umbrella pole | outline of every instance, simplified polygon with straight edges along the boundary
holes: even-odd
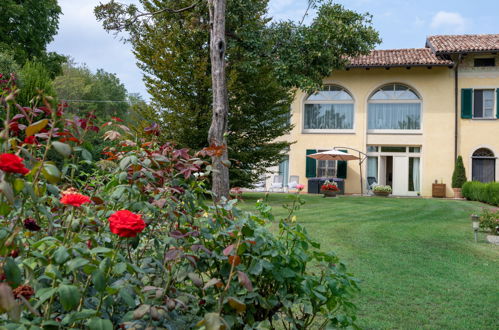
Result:
[[[363,181],[362,164],[362,160],[360,152],[359,153],[359,161],[360,177],[360,182],[361,192],[361,196],[363,196]]]

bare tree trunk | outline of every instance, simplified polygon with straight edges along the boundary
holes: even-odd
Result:
[[[225,22],[226,0],[209,0],[209,7],[211,24],[210,43],[210,49],[212,80],[213,106],[212,122],[209,130],[208,141],[210,145],[220,146],[224,146],[223,156],[212,157],[212,165],[214,170],[212,173],[212,190],[215,195],[215,200],[218,201],[223,197],[228,197],[229,193],[229,183],[228,154],[226,136],[228,117],[228,103],[225,60],[226,43],[225,38]]]

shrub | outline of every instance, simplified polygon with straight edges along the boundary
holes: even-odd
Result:
[[[320,251],[320,245],[311,238],[292,214],[303,204],[298,194],[292,194],[286,218],[280,219],[275,234],[268,229],[272,217],[270,207],[260,200],[254,213],[243,212],[237,208],[237,199],[215,204],[205,199],[207,181],[211,168],[207,160],[218,152],[215,146],[196,153],[167,144],[157,144],[155,135],[150,135],[151,139],[139,138],[117,120],[106,123],[107,131],[103,132],[89,119],[66,120],[60,109],[53,109],[48,101],[37,110],[16,106],[8,89],[3,89],[0,106],[10,129],[1,128],[0,136],[10,135],[0,146],[2,159],[0,171],[0,256],[3,260],[0,270],[0,328],[87,328],[92,329],[143,328],[190,329],[198,325],[210,329],[247,329],[283,327],[297,329],[355,326],[355,307],[350,301],[351,294],[357,290],[357,281],[333,253]],[[87,130],[100,132],[102,138],[114,144],[104,151],[107,159],[95,163],[84,145]],[[50,157],[50,148],[60,154],[62,159],[54,163]]]
[[[380,192],[387,193],[385,192],[391,193],[392,191],[392,190],[391,186],[380,185],[376,185],[374,186],[373,187],[373,192]]]
[[[480,216],[480,228],[489,231],[494,234],[499,234],[499,210],[495,210],[495,211],[487,209],[483,209],[482,214]]]
[[[462,190],[463,197],[464,197],[470,200],[484,202],[493,205],[499,206],[499,182],[484,183],[480,182],[472,181],[464,183]]]
[[[4,52],[0,52],[0,74],[3,75],[3,79],[8,79],[9,75],[13,73],[18,73],[20,68],[19,69],[19,65],[16,62],[12,54]]]
[[[36,62],[27,61],[19,72],[19,76],[20,84],[19,82],[20,91],[17,100],[20,104],[34,106],[34,104],[29,104],[34,97],[39,96],[39,91],[41,91],[47,96],[54,96],[55,94],[50,74],[43,64]],[[41,99],[36,103],[41,105]]]
[[[452,188],[462,188],[463,184],[467,181],[464,164],[461,156],[458,156],[458,157],[456,161],[454,171],[452,177]]]

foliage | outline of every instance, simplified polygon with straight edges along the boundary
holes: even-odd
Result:
[[[300,25],[290,22],[276,22],[269,25],[268,10],[268,0],[233,0],[227,2],[227,69],[229,112],[227,135],[231,162],[230,175],[232,186],[248,187],[255,183],[268,168],[278,164],[291,143],[277,139],[290,131],[289,111],[296,87],[308,90],[320,87],[323,78],[344,65],[346,57],[368,52],[379,40],[377,34],[370,25],[369,15],[360,15],[322,0],[317,17],[310,26]],[[196,149],[206,146],[212,105],[209,48],[209,20],[206,2],[197,2],[195,7],[181,13],[163,12],[145,20],[135,19],[142,12],[135,6],[123,6],[113,1],[96,7],[96,15],[108,31],[127,30],[140,66],[145,73],[146,84],[155,104],[163,139],[174,140],[181,145]],[[154,12],[166,8],[183,8],[189,6],[193,1],[151,1],[142,1],[144,12]],[[149,108],[145,117],[150,117]]]
[[[486,203],[497,206],[499,206],[499,182],[482,183],[482,182],[471,181],[465,183],[462,188],[463,197],[473,201],[478,201]]]
[[[34,103],[40,103],[40,97],[32,98],[42,93],[48,96],[55,96],[55,93],[50,75],[44,65],[38,62],[27,61],[19,72],[20,90],[17,100],[22,104],[31,105]]]
[[[126,117],[130,107],[128,103],[127,94],[127,90],[116,75],[100,69],[93,73],[84,65],[79,66],[71,60],[62,66],[62,75],[58,76],[54,81],[54,85],[58,98],[68,104],[67,111],[82,117],[91,113],[102,118],[109,118],[113,116]]]
[[[493,288],[499,273],[499,248],[491,244],[485,244],[485,235],[479,234],[479,244],[475,244],[469,214],[479,213],[484,206],[475,202],[461,201],[433,198],[378,198],[354,196],[344,196],[333,201],[316,194],[305,194],[300,196],[306,203],[295,214],[300,224],[305,226],[310,236],[321,243],[321,249],[336,251],[347,264],[349,269],[361,280],[362,293],[354,301],[358,308],[358,326],[362,329],[497,329],[497,290]],[[267,202],[272,208],[275,218],[287,217],[288,211],[281,207],[289,198],[286,193],[268,194]],[[256,200],[266,198],[266,194],[244,192],[244,201],[239,204],[244,210],[251,210]]]
[[[61,9],[56,0],[29,0],[25,1],[11,0],[2,0],[0,4],[0,49],[12,52],[17,63],[23,66],[28,60],[35,61],[43,64],[49,72],[52,79],[60,72],[60,66],[65,61],[65,57],[51,52],[46,52],[46,47],[53,39],[57,32],[59,19],[61,13]]]
[[[333,181],[334,182],[331,182],[328,180],[327,179],[321,187],[320,190],[323,191],[339,191],[340,189],[338,187],[337,183]]]
[[[1,154],[7,154],[8,164],[2,163],[0,174],[0,253],[3,257],[0,290],[1,312],[6,313],[0,320],[0,325],[10,329],[23,327],[112,329],[117,327],[142,329],[148,327],[183,329],[203,326],[207,329],[274,327],[277,322],[288,328],[312,328],[317,318],[320,326],[345,327],[355,324],[355,307],[350,301],[350,295],[357,290],[357,280],[347,273],[345,267],[333,253],[320,251],[318,243],[311,239],[293,215],[302,203],[298,194],[294,195],[285,218],[279,220],[279,233],[273,234],[266,228],[272,219],[270,206],[259,200],[256,214],[243,212],[236,207],[236,199],[213,205],[204,199],[208,193],[204,186],[212,166],[204,160],[217,152],[216,148],[206,148],[194,154],[185,149],[176,149],[171,143],[159,144],[155,134],[150,134],[149,139],[139,138],[117,119],[98,126],[94,122],[97,118],[64,118],[62,105],[55,109],[42,97],[43,106],[28,108],[14,103],[15,89],[4,88],[0,104],[7,117],[1,131]],[[88,132],[96,132],[114,144],[106,150],[107,159],[95,162],[84,145]],[[52,161],[53,150],[62,157]]]
[[[392,190],[391,186],[383,185],[374,185],[372,189],[374,193],[375,192],[390,193],[392,192]]]
[[[0,74],[3,75],[3,79],[4,79],[10,76],[10,74],[18,72],[20,68],[16,61],[15,61],[13,55],[7,52],[0,52]]]
[[[463,162],[462,156],[458,156],[452,177],[452,188],[462,188],[463,184],[467,181],[465,169]]]
[[[480,228],[489,231],[494,234],[499,234],[499,210],[495,210],[483,209],[482,213],[481,213],[479,221],[480,223]]]

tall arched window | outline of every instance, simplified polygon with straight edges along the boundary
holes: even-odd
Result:
[[[472,180],[474,181],[487,182],[491,182],[495,180],[496,159],[493,152],[489,149],[485,148],[480,148],[475,151],[472,156]]]
[[[350,93],[340,86],[334,85],[327,85],[320,91],[313,94],[309,95],[305,102],[304,109],[304,131],[312,131],[339,130],[353,129],[354,111],[354,101]]]
[[[397,84],[388,84],[376,90],[369,99],[368,104],[368,130],[421,130],[421,99],[415,91],[405,85]]]

